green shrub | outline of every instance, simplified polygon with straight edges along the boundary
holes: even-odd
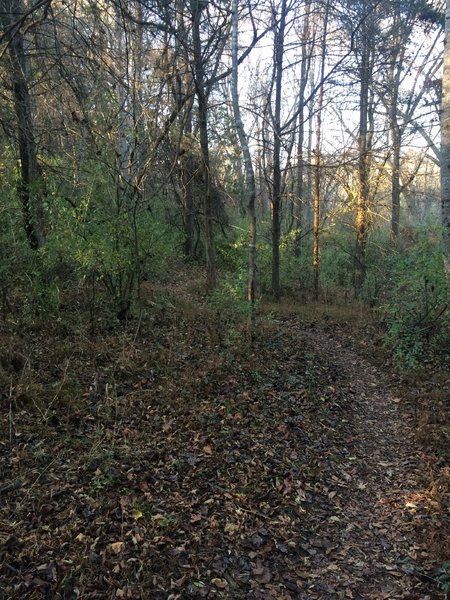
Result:
[[[209,297],[209,305],[217,310],[238,314],[246,316],[249,315],[250,305],[246,298],[247,288],[247,271],[241,267],[238,271],[229,272],[224,275],[216,288]]]
[[[444,267],[442,248],[437,235],[431,232],[419,240],[417,244],[392,256],[387,266],[389,270],[385,290],[387,301],[383,307],[387,317],[388,331],[386,340],[393,350],[395,360],[399,366],[405,369],[415,368],[422,360],[426,360],[430,355],[444,353],[449,350],[450,321],[448,307],[450,298],[448,282]]]

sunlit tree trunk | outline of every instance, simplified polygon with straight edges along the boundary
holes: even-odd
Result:
[[[450,252],[450,0],[446,0],[445,23],[445,39],[444,62],[441,114],[441,194],[442,212],[443,234],[444,246],[447,252]]]
[[[369,223],[369,191],[370,157],[372,134],[369,124],[372,120],[370,101],[370,89],[372,74],[372,55],[368,31],[368,27],[364,27],[361,42],[361,49],[359,73],[360,77],[359,116],[358,145],[358,186],[355,210],[356,241],[354,267],[354,283],[356,296],[360,293],[366,274],[366,247]]]
[[[320,86],[317,104],[316,115],[316,137],[315,158],[313,182],[313,288],[314,298],[317,302],[319,295],[319,285],[320,237],[320,223],[321,201],[320,191],[321,175],[321,148],[322,126],[322,115],[324,95],[324,82],[326,55],[326,44],[328,21],[329,4],[327,2],[323,23],[323,36],[321,48],[320,79]]]

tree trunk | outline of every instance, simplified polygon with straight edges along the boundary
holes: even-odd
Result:
[[[175,38],[175,55],[174,60],[180,63],[181,73],[177,68],[175,92],[175,99],[179,116],[180,141],[179,156],[179,179],[181,191],[182,212],[184,235],[183,251],[186,258],[191,260],[195,259],[195,246],[194,242],[195,224],[195,206],[193,193],[194,159],[189,143],[186,149],[183,145],[183,140],[186,136],[190,142],[193,130],[192,121],[192,101],[186,102],[186,97],[192,93],[193,87],[193,80],[191,70],[184,54],[182,41],[188,39],[182,0],[177,0],[177,8],[176,25],[178,34]]]
[[[307,153],[306,161],[308,166],[306,171],[306,188],[304,191],[304,196],[306,199],[304,214],[305,228],[308,232],[311,230],[313,223],[312,190],[313,171],[312,167],[313,159],[313,143],[314,121],[314,98],[315,82],[314,78],[316,58],[314,54],[310,59],[309,93],[310,99],[308,110],[308,130]]]
[[[294,214],[295,224],[295,228],[298,232],[295,239],[294,252],[294,256],[300,256],[301,250],[301,240],[302,234],[301,229],[304,222],[303,208],[304,206],[304,178],[305,174],[304,161],[304,153],[303,149],[305,134],[305,117],[304,113],[305,103],[305,93],[308,80],[308,73],[310,68],[311,56],[308,50],[308,45],[310,30],[310,2],[308,2],[305,11],[302,34],[302,58],[299,95],[298,102],[299,103],[297,153],[296,185],[295,192],[296,210]]]
[[[400,173],[400,162],[401,140],[400,128],[396,125],[391,125],[392,137],[392,162],[391,185],[392,204],[391,227],[391,234],[394,241],[398,239],[400,222],[400,198],[401,194]]]
[[[445,38],[443,82],[442,94],[441,117],[441,193],[442,213],[443,237],[444,247],[447,253],[450,252],[450,0],[446,0],[445,23]]]
[[[212,291],[216,286],[216,268],[213,217],[213,201],[209,151],[208,122],[208,100],[205,88],[205,78],[200,31],[201,14],[205,4],[200,0],[191,0],[193,48],[193,52],[196,92],[198,107],[200,146],[205,187],[203,198],[204,226],[206,258],[206,286],[208,291]]]
[[[322,116],[324,93],[324,82],[326,54],[326,44],[328,20],[329,3],[326,4],[323,25],[323,37],[321,51],[320,78],[320,86],[317,106],[316,119],[316,138],[315,159],[313,185],[314,186],[313,201],[313,286],[314,300],[317,301],[319,297],[319,264],[320,256],[319,251],[320,237],[320,213],[321,203],[320,190],[321,168],[321,145],[322,123]]]
[[[402,43],[402,18],[400,8],[400,1],[396,0],[394,8],[393,33],[392,35],[394,48],[392,54],[392,61],[389,67],[388,76],[388,115],[389,127],[391,135],[392,168],[391,175],[391,204],[392,208],[391,219],[391,234],[394,241],[398,240],[400,219],[400,198],[401,194],[400,171],[400,157],[401,151],[402,131],[398,121],[398,107],[400,83],[406,43]]]
[[[235,125],[242,151],[246,173],[248,202],[247,203],[247,212],[249,223],[248,277],[247,296],[250,306],[249,324],[252,330],[254,328],[256,317],[255,305],[256,283],[256,213],[255,209],[256,195],[256,187],[254,170],[247,137],[242,120],[239,102],[238,83],[238,0],[233,0],[232,29],[232,100]]]
[[[370,54],[367,41],[365,38],[362,42],[362,51],[360,71],[360,117],[359,122],[358,145],[359,158],[358,159],[358,190],[356,202],[356,213],[355,218],[356,240],[354,271],[354,283],[356,296],[360,293],[366,274],[365,256],[368,228],[369,181],[369,134],[368,129],[369,107]]]
[[[274,133],[273,162],[272,214],[272,294],[275,301],[279,300],[281,294],[280,275],[280,245],[281,223],[281,185],[282,181],[281,168],[281,108],[283,65],[284,41],[286,18],[287,0],[282,0],[280,10],[280,19],[278,27],[274,23],[275,31],[275,49],[274,64],[275,86]]]
[[[28,79],[30,68],[25,49],[25,41],[20,29],[12,32],[12,38],[9,43],[9,54],[11,62],[11,74],[14,103],[17,122],[17,137],[20,162],[20,179],[17,190],[22,209],[24,228],[30,247],[35,250],[41,247],[45,241],[43,219],[42,188],[41,175],[37,157],[33,126],[32,104],[28,86]],[[22,0],[12,0],[1,4],[5,7],[4,21],[12,26],[25,11]],[[9,24],[7,17],[9,13]]]
[[[195,213],[195,206],[193,192],[193,187],[192,183],[194,174],[193,157],[190,150],[182,155],[181,160],[182,167],[181,170],[181,179],[183,202],[184,220],[184,233],[185,237],[184,244],[184,253],[187,258],[194,260],[195,256],[194,233],[195,229],[194,225]],[[190,136],[192,133],[192,119],[189,113],[184,128],[184,133]],[[188,107],[189,112],[192,110]]]

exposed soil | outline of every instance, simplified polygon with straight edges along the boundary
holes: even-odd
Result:
[[[171,305],[152,317],[92,336],[56,323],[51,335],[29,332],[26,340],[5,333],[1,375],[0,502],[0,598],[125,598],[159,600],[214,598],[258,600],[406,599],[419,600],[445,598],[436,585],[436,568],[443,562],[445,485],[430,487],[429,458],[415,437],[416,422],[410,406],[393,387],[394,380],[352,344],[341,325],[305,324],[292,317],[263,325],[251,350],[240,327],[201,311],[187,315]]]

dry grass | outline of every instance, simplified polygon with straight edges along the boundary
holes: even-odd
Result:
[[[293,298],[283,298],[280,302],[276,303],[272,301],[266,300],[261,303],[259,310],[261,314],[266,315],[272,314],[283,317],[296,316],[302,320],[306,321],[329,320],[339,323],[348,322],[354,324],[365,324],[377,320],[377,315],[372,311],[362,304],[353,303],[351,304],[332,304],[320,302],[311,302],[301,303]]]

